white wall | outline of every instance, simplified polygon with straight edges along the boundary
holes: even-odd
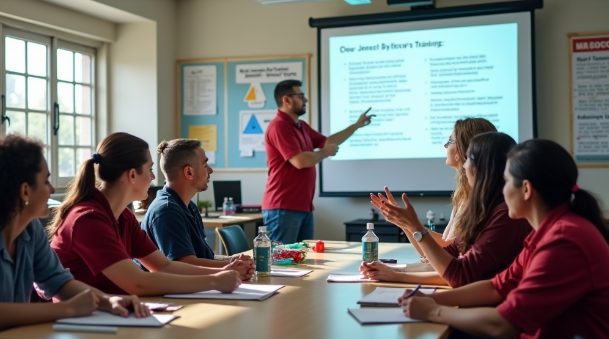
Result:
[[[373,5],[361,6],[350,6],[339,0],[330,0],[310,3],[264,6],[253,0],[179,0],[177,11],[177,30],[178,36],[177,59],[231,56],[249,56],[294,53],[309,53],[313,54],[311,72],[311,105],[313,126],[317,126],[317,89],[316,30],[308,26],[309,17],[316,18],[404,10],[404,8],[387,6],[386,1],[374,0]],[[536,12],[536,50],[537,86],[539,137],[554,139],[568,148],[569,105],[568,100],[568,66],[567,33],[578,31],[609,31],[605,14],[609,12],[609,2],[602,0],[546,0],[545,7]],[[331,239],[344,239],[344,221],[368,216],[370,206],[366,198],[323,198],[315,197],[316,237]],[[218,171],[212,175],[212,179],[222,180],[241,179],[244,192],[244,201],[255,202],[260,200],[266,179],[266,172],[234,172]],[[606,179],[609,169],[583,169],[581,173],[580,185],[592,190],[609,203],[609,184]],[[447,198],[412,199],[420,217],[429,209],[449,215],[450,206]],[[481,3],[490,1],[437,1],[440,8],[449,5]],[[205,192],[201,197],[212,198],[211,192]]]

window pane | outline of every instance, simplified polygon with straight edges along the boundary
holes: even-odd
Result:
[[[7,74],[6,79],[6,86],[7,84],[6,93],[7,99],[6,104],[8,108],[25,108],[25,77],[18,75]]]
[[[81,164],[85,161],[90,158],[93,152],[90,148],[78,148],[76,152],[76,158],[77,156],[76,164],[76,168],[79,168]]]
[[[76,144],[79,146],[91,146],[92,141],[91,128],[92,130],[91,122],[91,118],[79,117],[75,117],[76,126],[75,130],[76,138]]]
[[[38,139],[44,143],[48,143],[49,141],[48,134],[49,136],[49,130],[48,132],[49,127],[47,121],[47,115],[43,113],[34,113],[30,112],[28,115],[28,136]]]
[[[19,134],[26,137],[26,116],[24,112],[7,111],[6,115],[10,118],[10,125],[6,124],[6,134],[12,133]]]
[[[5,49],[6,47],[5,56],[5,66],[7,70],[16,72],[25,73],[25,41],[16,39],[10,37],[6,37],[5,42]]]
[[[58,152],[58,171],[60,177],[69,177],[74,176],[75,172],[75,157],[73,148],[63,147],[59,147]]]
[[[87,86],[75,85],[75,112],[80,114],[84,114],[91,115],[91,88]]]
[[[61,49],[58,49],[57,54],[57,76],[59,80],[72,81],[74,80],[73,71],[73,52]]]
[[[74,104],[73,89],[73,85],[69,83],[58,82],[58,99],[60,112],[65,113],[73,113],[74,111],[73,102]]]
[[[33,77],[28,77],[28,109],[47,110],[47,83],[46,79],[35,78]]]
[[[58,132],[58,136],[59,144],[63,146],[64,145],[74,145],[74,120],[73,116],[61,114],[60,117],[60,127]]]
[[[74,57],[75,59],[75,81],[87,84],[91,84],[91,56],[79,53],[75,53]]]
[[[28,42],[27,55],[28,64],[27,73],[33,75],[43,76],[47,76],[47,47],[44,45],[32,42]]]

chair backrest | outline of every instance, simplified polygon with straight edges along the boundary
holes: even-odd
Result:
[[[250,250],[250,246],[248,242],[244,231],[240,225],[229,225],[231,226],[219,227],[215,228],[216,234],[221,241],[225,250],[227,255],[231,255]]]

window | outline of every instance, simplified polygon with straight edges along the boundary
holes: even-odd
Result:
[[[90,156],[94,149],[95,113],[95,49],[49,37],[3,27],[2,38],[4,52],[0,54],[3,59],[3,67],[4,89],[2,95],[2,134],[15,133],[38,139],[45,145],[45,155],[52,174],[52,182],[59,187],[64,186],[76,173],[80,164]]]

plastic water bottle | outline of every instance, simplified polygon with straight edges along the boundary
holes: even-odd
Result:
[[[378,261],[378,247],[379,239],[374,232],[374,223],[366,223],[367,232],[362,238],[362,261],[367,262]]]
[[[228,197],[224,197],[223,206],[222,204],[223,215],[230,215],[230,210],[229,212],[230,207],[229,203],[229,199]]]
[[[254,258],[256,275],[258,277],[266,277],[270,276],[271,272],[271,265],[272,261],[271,252],[271,241],[267,234],[267,226],[259,226],[259,234],[254,238],[253,243],[254,248],[253,249]]]
[[[236,207],[235,205],[232,197],[229,197],[228,200],[228,215],[235,215],[236,213]]]
[[[433,211],[429,210],[426,213],[426,220],[427,218],[426,226],[428,227],[430,231],[435,231],[435,224],[434,222],[435,218],[435,214]]]

